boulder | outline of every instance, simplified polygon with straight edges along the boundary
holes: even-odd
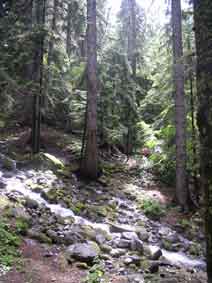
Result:
[[[126,258],[125,257],[124,263],[127,265],[133,264],[137,266],[139,266],[141,262],[141,258],[139,256],[133,255],[134,256],[130,256]]]
[[[122,249],[112,249],[110,253],[111,256],[115,258],[118,258],[126,253],[126,250]]]
[[[157,249],[157,250],[152,253],[151,258],[153,260],[157,260],[162,256],[162,252],[160,248]]]
[[[150,265],[149,270],[150,273],[157,273],[159,270],[160,263],[156,261],[154,263],[153,261]]]
[[[138,236],[140,240],[144,241],[148,241],[149,237],[149,232],[147,232],[147,230],[145,228],[141,227],[142,228],[138,228],[137,231]]]
[[[120,225],[112,223],[108,223],[110,224],[110,232],[113,233],[118,233],[131,232],[135,232],[133,227],[126,225]]]
[[[74,244],[68,247],[66,251],[66,257],[68,261],[72,261],[70,260],[75,259],[83,262],[92,263],[96,257],[98,257],[100,254],[100,249],[98,245],[94,242],[89,241],[86,243],[80,243]]]
[[[39,206],[38,202],[35,200],[31,199],[27,197],[25,200],[25,204],[26,208],[33,209],[37,209]]]

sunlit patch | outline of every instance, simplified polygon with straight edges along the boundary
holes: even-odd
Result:
[[[157,200],[158,201],[162,203],[163,204],[167,203],[168,199],[164,194],[159,191],[155,190],[149,190],[151,191],[147,191],[146,190],[145,195],[151,199]]]

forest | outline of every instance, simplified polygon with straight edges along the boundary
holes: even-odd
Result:
[[[189,283],[212,283],[212,0],[22,0],[0,0],[0,283]]]

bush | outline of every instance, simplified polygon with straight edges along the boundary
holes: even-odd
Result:
[[[16,235],[16,233],[12,231],[8,225],[2,222],[0,222],[0,264],[4,265],[5,266],[11,266],[14,262],[16,258],[20,256],[18,251],[17,250],[21,242],[20,238]]]
[[[155,219],[159,219],[163,214],[164,216],[164,209],[158,201],[149,199],[145,199],[142,201],[141,208],[143,210],[144,214]]]
[[[104,277],[105,272],[103,264],[98,260],[96,260],[96,264],[95,264],[89,269],[89,273],[84,282],[87,283],[99,283],[104,282],[106,283],[107,281]]]
[[[175,161],[170,158],[172,157],[170,157],[165,154],[152,154],[150,158],[150,159],[153,163],[153,168],[156,174],[159,175],[161,181],[166,184],[169,185],[174,185],[175,183],[176,178],[175,174]]]

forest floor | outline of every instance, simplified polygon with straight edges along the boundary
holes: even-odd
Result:
[[[52,282],[67,283],[78,283],[85,282],[89,283],[108,282],[119,283],[136,282],[141,283],[156,282],[171,283],[180,282],[205,283],[206,279],[204,255],[205,251],[202,218],[200,212],[183,214],[173,203],[173,188],[165,186],[154,173],[147,158],[137,157],[128,159],[122,154],[109,155],[105,152],[101,151],[102,174],[96,182],[89,182],[81,179],[76,173],[79,165],[80,143],[76,136],[70,136],[60,131],[46,129],[42,137],[42,142],[45,146],[44,153],[32,158],[27,142],[29,136],[27,130],[9,136],[5,135],[0,142],[0,233],[5,236],[0,237],[0,283],[48,283]],[[20,239],[20,243],[16,245],[15,239]],[[18,253],[11,250],[14,245]]]

